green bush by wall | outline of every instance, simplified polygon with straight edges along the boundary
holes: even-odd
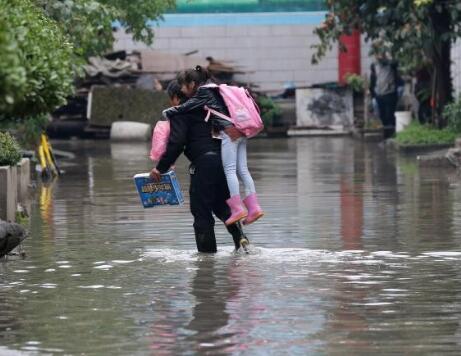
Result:
[[[20,162],[22,156],[21,149],[13,137],[9,133],[5,132],[0,132],[0,166],[14,166]]]

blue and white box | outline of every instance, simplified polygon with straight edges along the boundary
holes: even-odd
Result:
[[[148,208],[160,205],[183,205],[184,200],[178,180],[174,171],[171,170],[166,173],[161,175],[161,180],[157,182],[151,179],[148,173],[142,173],[134,175],[134,179],[143,207]]]

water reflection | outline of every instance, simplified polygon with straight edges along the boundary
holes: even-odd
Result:
[[[53,187],[56,181],[52,180],[46,183],[42,183],[39,187],[40,196],[39,199],[39,209],[41,217],[41,220],[43,224],[43,228],[42,232],[44,238],[50,239],[54,239],[54,205],[55,203],[53,197]]]
[[[343,249],[362,249],[363,213],[363,189],[362,184],[356,184],[349,181],[345,177],[341,179],[340,186],[340,193],[341,201],[340,205],[341,211],[341,237],[343,241]]]
[[[229,314],[226,310],[226,305],[230,297],[238,292],[237,280],[233,280],[232,285],[229,280],[229,274],[232,268],[227,264],[223,266],[218,266],[215,258],[206,259],[204,258],[199,260],[194,264],[197,269],[191,284],[191,293],[195,300],[195,304],[192,310],[192,319],[185,328],[193,332],[189,339],[194,341],[195,346],[192,348],[199,352],[211,352],[219,350],[225,346],[227,350],[233,346],[229,339],[234,335],[231,333],[220,333],[220,329],[226,326],[229,320]]]
[[[417,167],[415,157],[399,156],[378,144],[357,142],[349,138],[296,138],[298,139],[250,140],[249,162],[266,214],[265,218],[245,228],[256,249],[253,255],[235,256],[230,238],[222,225],[216,225],[219,253],[213,257],[196,254],[189,206],[146,209],[141,207],[132,179],[133,174],[149,171],[148,145],[85,141],[60,142],[55,147],[76,152],[77,160],[60,164],[67,173],[49,185],[39,185],[31,209],[31,234],[24,245],[28,258],[0,263],[0,345],[0,353],[18,350],[39,353],[92,354],[342,354],[461,353],[459,319],[461,315],[461,187],[458,177],[439,171],[426,171]],[[182,157],[175,165],[187,201],[188,182],[187,163]]]

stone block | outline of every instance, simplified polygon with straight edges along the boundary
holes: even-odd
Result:
[[[195,27],[185,27],[181,29],[181,38],[206,38],[224,36],[226,35],[226,28],[223,26],[199,26]]]
[[[153,47],[154,49],[165,50],[169,49],[170,47],[170,40],[167,38],[154,38]]]
[[[313,34],[314,28],[315,30],[316,25],[291,25],[291,34],[295,36],[314,36]]]
[[[274,25],[272,26],[271,27],[271,34],[274,36],[292,36],[292,26],[288,25]]]
[[[137,122],[120,121],[118,122],[114,122],[111,127],[110,136],[111,140],[116,141],[148,141],[151,137],[152,129],[151,125]]]
[[[154,28],[155,34],[155,38],[173,38],[178,38],[182,36],[182,28],[178,27],[156,27]],[[154,43],[155,41],[155,39],[154,38]]]
[[[248,35],[250,36],[263,37],[270,37],[271,35],[271,26],[267,25],[258,25],[254,26],[250,26],[249,29]]]
[[[262,70],[254,73],[252,77],[253,80],[260,82],[271,82],[276,81],[284,83],[284,82],[293,81],[294,79],[293,75],[293,71],[289,70],[283,71],[276,71],[278,72],[270,71],[262,71]]]
[[[17,168],[10,166],[1,166],[0,169],[0,219],[2,220],[14,222],[17,204]]]
[[[170,106],[167,94],[163,91],[159,92],[150,90],[121,87],[103,87],[93,86],[89,98],[89,117],[91,125],[110,127],[113,121],[130,121],[154,124],[161,116],[162,110]]]
[[[17,167],[17,173],[18,177],[17,182],[17,193],[18,201],[23,204],[27,198],[28,188],[30,184],[31,175],[30,172],[30,159],[26,158],[22,158],[20,162]]]
[[[238,37],[242,36],[243,37],[248,35],[251,31],[252,26],[227,26],[226,28],[226,32],[227,36]]]
[[[452,165],[448,159],[443,155],[418,155],[417,158],[418,165],[421,167],[445,168],[450,168],[453,166]]]
[[[455,148],[461,148],[461,137],[460,137],[456,139],[455,142]]]

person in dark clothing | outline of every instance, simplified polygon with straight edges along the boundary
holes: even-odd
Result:
[[[419,103],[418,114],[419,123],[424,124],[430,122],[432,117],[431,94],[432,85],[431,76],[431,71],[429,65],[426,65],[418,70],[415,75],[416,80],[415,87],[415,96]]]
[[[226,221],[231,213],[226,201],[229,197],[229,193],[221,159],[221,142],[211,136],[211,123],[203,121],[207,113],[201,107],[182,114],[178,114],[175,119],[170,121],[170,134],[166,150],[156,167],[151,172],[151,177],[155,180],[160,180],[160,174],[165,173],[183,152],[190,162],[190,207],[194,220],[194,231],[198,251],[212,253],[217,252],[216,238],[215,238],[213,213],[222,221]],[[240,222],[225,226],[233,238],[235,248],[246,247],[249,242],[242,230]],[[167,91],[173,106],[188,99],[182,93],[178,83],[175,79],[168,86]]]
[[[225,117],[229,117],[229,112],[225,102],[221,95],[219,86],[212,82],[209,72],[204,68],[198,65],[193,69],[186,70],[180,73],[177,78],[178,82],[181,86],[181,91],[189,98],[183,104],[164,110],[162,114],[165,118],[174,120],[175,116],[199,109],[211,109],[206,119],[211,118],[214,136],[221,138],[221,157],[228,186],[230,197],[226,202],[231,210],[231,215],[225,222],[226,226],[242,220],[244,225],[250,224],[262,217],[264,213],[260,206],[255,184],[247,165],[247,137],[243,136],[234,141],[225,131],[235,127],[230,119],[220,117],[221,113]],[[240,194],[240,180],[243,184],[245,192],[245,197],[242,202]],[[242,120],[248,119],[243,112]]]
[[[384,54],[380,53],[376,56],[377,60],[371,64],[370,89],[371,95],[377,102],[380,119],[384,128],[390,129],[394,133],[396,124],[395,113],[398,101],[398,91],[404,84],[398,72],[398,67],[397,62],[390,60]]]

